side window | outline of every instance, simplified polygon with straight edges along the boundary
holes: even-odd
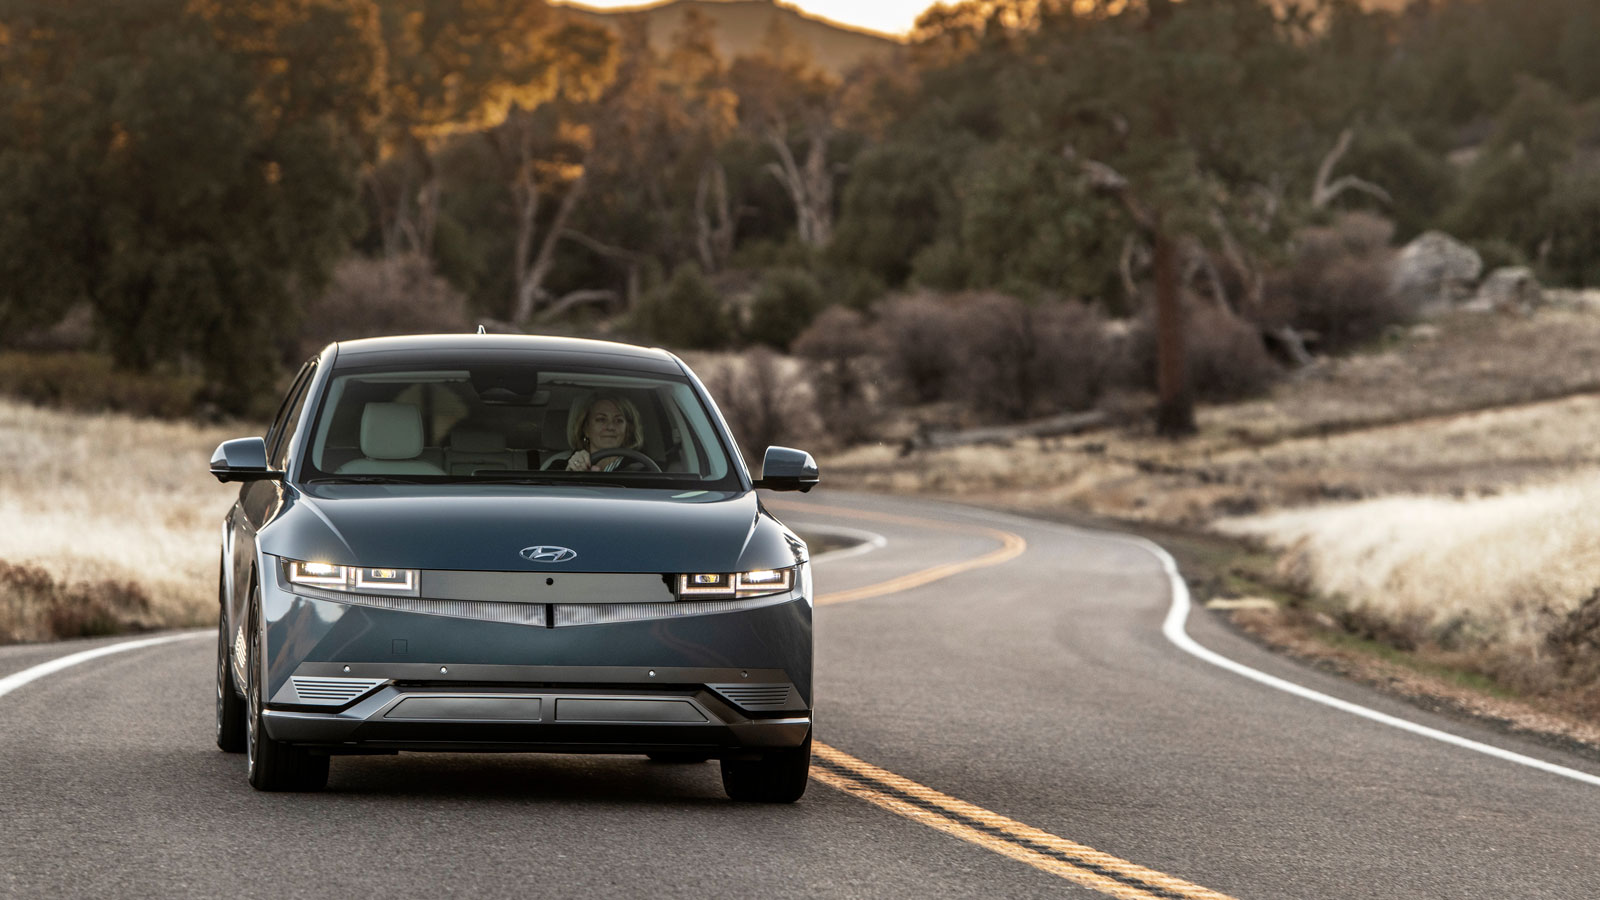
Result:
[[[286,404],[286,418],[280,423],[281,427],[275,426],[274,438],[269,450],[269,467],[281,471],[285,465],[290,441],[303,415],[307,402],[307,397],[315,370],[315,364],[308,364],[295,386],[291,391]]]
[[[271,449],[282,434],[283,427],[294,405],[293,402],[307,377],[312,366],[312,362],[307,362],[298,373],[284,397],[264,437],[265,441],[269,448],[269,455]]]

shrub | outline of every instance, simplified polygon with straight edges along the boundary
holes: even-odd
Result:
[[[1526,266],[1528,262],[1526,255],[1518,247],[1504,240],[1492,238],[1473,242],[1472,247],[1479,255],[1483,263],[1482,271],[1486,274],[1503,267]]]
[[[1283,373],[1272,359],[1261,339],[1258,327],[1235,316],[1212,303],[1186,297],[1185,362],[1194,399],[1203,402],[1226,402],[1264,393]],[[1157,388],[1156,328],[1153,315],[1147,314],[1131,325],[1122,351],[1127,355],[1115,364],[1128,386],[1151,391]]]
[[[756,463],[768,446],[798,443],[817,432],[817,416],[812,394],[792,361],[779,356],[767,347],[759,346],[741,355],[730,358],[706,372],[706,383],[748,460]]]
[[[711,285],[695,263],[683,263],[666,283],[642,299],[634,314],[634,326],[649,339],[671,347],[689,349],[714,349],[727,345],[732,321],[723,298]]]
[[[1545,639],[1545,650],[1560,672],[1576,684],[1587,686],[1600,685],[1600,589],[1591,594],[1548,632]]]
[[[1085,304],[1071,301],[1047,301],[1032,309],[1034,351],[1029,368],[1042,413],[1093,408],[1107,386],[1110,358],[1105,322],[1093,308]]]
[[[845,267],[828,267],[817,273],[827,305],[843,305],[855,310],[866,311],[876,302],[883,298],[887,291],[884,281],[871,273],[864,270]]]
[[[67,585],[56,581],[48,572],[37,566],[0,562],[0,643],[109,635],[148,627],[146,617],[150,610],[150,598],[143,588],[131,582],[108,580]]]
[[[980,420],[1012,420],[1091,406],[1101,389],[1106,371],[1100,318],[1082,304],[1049,299],[1032,306],[1011,295],[987,292],[963,294],[942,298],[925,295],[898,298],[881,306],[875,333],[887,372],[918,402],[956,401]]]
[[[1303,331],[1313,332],[1323,350],[1339,352],[1379,337],[1388,326],[1410,320],[1413,313],[1391,287],[1393,254],[1386,244],[1391,230],[1384,219],[1367,214],[1348,214],[1331,227],[1304,229],[1295,236],[1293,258],[1286,270],[1273,274],[1267,282],[1268,307],[1277,311],[1273,316]]]
[[[959,290],[966,286],[970,276],[970,263],[960,245],[952,239],[943,239],[928,245],[918,252],[913,259],[910,281],[919,287],[931,290]]]
[[[1541,262],[1541,275],[1548,283],[1576,287],[1600,285],[1600,255],[1594,251],[1600,244],[1600,172],[1595,172],[1595,157],[1590,157],[1585,165],[1574,165],[1558,179],[1557,185],[1541,211],[1541,226],[1549,238]]]
[[[142,373],[116,369],[110,356],[87,352],[54,352],[48,353],[0,352],[0,392],[34,404],[89,412],[114,411],[155,418],[182,418],[194,415],[197,409],[196,399],[204,383],[200,376],[159,372]]]
[[[936,238],[938,228],[955,206],[949,167],[959,154],[940,153],[938,148],[926,144],[902,142],[867,147],[851,162],[851,174],[842,193],[837,231],[830,252],[845,268],[865,272],[888,284],[903,284],[910,275],[914,255]]]
[[[759,285],[751,302],[747,338],[781,350],[786,349],[817,315],[825,304],[823,293],[817,281],[806,271],[798,269],[779,269],[769,273]]]
[[[428,258],[412,255],[384,259],[349,257],[338,265],[327,288],[307,305],[290,363],[298,363],[332,341],[387,335],[464,331],[470,322],[464,297],[435,272]]]
[[[1192,389],[1197,399],[1218,402],[1237,400],[1265,393],[1281,377],[1282,369],[1274,363],[1263,342],[1257,327],[1210,304],[1205,304],[1189,310],[1187,358]]]
[[[1419,144],[1409,131],[1394,125],[1361,129],[1340,170],[1358,175],[1385,189],[1395,201],[1388,211],[1395,217],[1401,240],[1409,240],[1435,223],[1440,215],[1455,199],[1457,173],[1444,156]],[[1346,192],[1338,202],[1363,204],[1370,208],[1374,201],[1354,192]]]
[[[930,294],[913,294],[891,298],[877,306],[877,320],[873,330],[886,374],[905,390],[913,402],[925,403],[948,399],[952,391],[953,379],[961,366],[958,358],[961,322],[954,309]]]
[[[852,309],[832,305],[824,310],[793,343],[794,354],[808,361],[807,369],[826,435],[845,446],[871,438],[878,419],[879,396],[872,384],[876,371],[875,345],[863,315]]]

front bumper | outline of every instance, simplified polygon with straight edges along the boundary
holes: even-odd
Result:
[[[693,751],[726,758],[803,744],[811,726],[812,622],[808,580],[788,599],[751,608],[704,614],[556,626],[554,615],[534,624],[434,615],[353,604],[291,592],[269,575],[262,584],[266,700],[263,725],[273,739],[345,753],[402,750],[613,752]]]
[[[659,670],[656,676],[674,681],[649,690],[613,685],[555,684],[517,679],[452,683],[395,681],[383,684],[337,712],[272,707],[264,711],[266,730],[273,739],[321,747],[331,753],[406,750],[534,751],[624,753],[692,751],[720,757],[738,757],[742,752],[800,746],[811,728],[810,710],[758,714],[744,709],[704,684],[729,673]]]

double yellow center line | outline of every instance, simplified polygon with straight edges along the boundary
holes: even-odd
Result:
[[[909,819],[1108,896],[1130,900],[1234,900],[1231,897],[1058,836],[956,798],[866,762],[826,744],[813,741],[812,779]],[[1000,542],[1000,548],[973,559],[937,566],[864,587],[817,596],[816,605],[834,604],[880,596],[924,585],[964,571],[1000,564],[1016,557],[1026,549],[1026,542],[1016,534],[977,526],[967,528],[934,521],[867,511],[788,503],[781,505],[795,511],[896,523],[943,530],[979,531]]]
[[[811,778],[930,827],[1109,896],[1131,900],[1233,900],[1230,897],[1060,837],[958,799],[865,762],[825,744],[813,743]]]

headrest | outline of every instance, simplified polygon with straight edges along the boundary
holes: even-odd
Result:
[[[450,448],[456,451],[475,453],[485,453],[500,452],[507,449],[507,441],[504,433],[457,428],[450,433]]]
[[[365,405],[362,415],[360,445],[363,456],[372,459],[412,459],[420,454],[423,444],[423,435],[420,411],[412,404],[372,402]]]
[[[540,447],[545,450],[573,450],[568,441],[568,427],[569,411],[565,409],[556,409],[552,408],[545,411],[539,435]]]

